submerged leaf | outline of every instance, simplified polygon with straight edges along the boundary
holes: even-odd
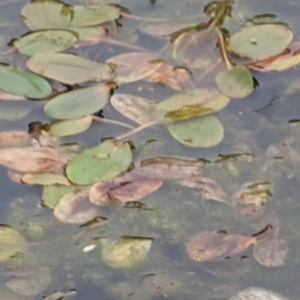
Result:
[[[106,5],[85,5],[87,6],[79,5],[73,6],[74,14],[70,26],[75,27],[80,27],[98,25],[106,22],[113,21],[119,18],[120,12],[120,8],[116,6]]]
[[[96,27],[74,27],[68,28],[71,30],[77,33],[80,40],[92,42],[93,41],[98,41],[107,34],[107,30],[103,27],[100,26]]]
[[[229,98],[221,94],[218,90],[205,88],[203,89],[196,89],[192,90],[179,94],[173,96],[164,100],[156,105],[154,113],[155,118],[159,121],[165,123],[173,122],[188,119],[199,116],[210,114],[220,110],[227,106],[229,102]]]
[[[146,257],[151,247],[152,243],[152,239],[147,238],[133,237],[129,237],[122,237],[116,241],[111,241],[105,240],[101,241],[102,247],[102,259],[105,263],[111,267],[116,268],[128,268],[142,262]]]
[[[47,29],[45,30],[41,30],[32,32],[22,36],[19,39],[13,40],[12,44],[14,48],[15,48],[21,53],[26,55],[31,56],[39,54],[45,54],[62,51],[72,46],[77,40],[77,36],[75,32],[69,30],[55,29]]]
[[[224,129],[222,124],[216,117],[212,115],[207,116],[199,117],[188,120],[179,121],[168,125],[168,129],[173,138],[179,142],[187,146],[192,147],[206,147],[204,148],[215,146],[219,144],[223,140],[224,136]]]
[[[98,111],[104,107],[107,103],[109,98],[110,86],[106,85],[98,84],[90,87],[82,88],[68,92],[64,93],[53,98],[45,104],[44,110],[47,115],[53,118],[60,119],[69,119],[80,118],[94,113]]]
[[[293,38],[293,32],[286,25],[271,23],[273,24],[266,24],[256,25],[249,27],[242,28],[240,31],[232,35],[229,42],[228,50],[242,57],[246,57],[255,60],[260,60],[268,58],[281,53],[288,47],[291,42]]]
[[[73,192],[62,197],[57,204],[54,209],[54,216],[60,221],[65,223],[80,224],[85,223],[93,219],[98,215],[98,211],[97,207],[92,205],[88,200],[88,190],[85,190]]]
[[[23,175],[21,179],[21,182],[26,184],[35,185],[56,185],[54,184],[63,185],[70,185],[70,183],[65,176],[61,174],[45,173],[28,173],[24,175]]]
[[[75,135],[83,132],[89,129],[93,121],[93,120],[92,116],[88,115],[88,116],[77,119],[72,119],[64,121],[62,121],[51,124],[50,128],[50,132],[54,135],[60,137],[64,136]]]
[[[0,104],[0,119],[5,120],[9,120],[13,121],[19,119],[20,119],[26,116],[31,112],[31,108],[14,102],[15,103],[13,103],[6,101],[1,101]]]
[[[43,147],[41,148],[10,148],[0,149],[0,164],[6,167],[17,171],[26,172],[49,172],[60,173],[69,160],[69,158],[63,154],[52,148]]]
[[[32,30],[44,29],[49,28],[66,28],[71,21],[73,15],[73,11],[72,6],[67,5],[62,2],[54,0],[32,0],[23,7],[21,11],[21,16],[26,25]]]
[[[230,97],[237,98],[244,98],[251,94],[254,88],[254,84],[252,76],[250,72],[247,67],[241,65],[233,66],[233,69],[229,70],[223,70],[218,73],[215,79],[219,89],[226,95]]]
[[[145,124],[151,121],[151,114],[152,106],[149,100],[139,97],[127,94],[114,94],[111,98],[111,103],[114,108],[123,115],[131,120],[136,122],[140,124]]]
[[[247,299],[255,300],[263,300],[267,299],[272,300],[289,300],[289,299],[277,293],[270,290],[265,289],[258,287],[249,287],[239,292],[234,296],[231,297],[227,300],[249,300]]]
[[[39,99],[44,98],[48,96],[53,92],[50,85],[46,80],[39,76],[32,73],[21,70],[21,69],[4,64],[0,64],[0,89],[6,92],[34,99]]]
[[[36,55],[28,59],[26,64],[28,68],[32,71],[41,75],[61,82],[67,84],[72,84],[70,85],[91,81],[99,81],[111,79],[113,71],[107,64],[103,64],[92,61],[83,57],[72,54],[66,53],[52,53],[50,54],[44,54]]]
[[[106,61],[115,71],[116,75],[113,80],[118,84],[134,82],[140,80],[149,76],[158,70],[163,64],[163,60],[158,58],[160,57],[157,54],[144,52],[135,52],[131,53],[127,53],[118,55],[111,58]]]
[[[150,178],[165,179],[173,180],[171,179],[180,179],[185,178],[189,176],[196,175],[201,175],[204,165],[203,161],[182,158],[176,157],[154,157],[143,160],[139,163],[136,163],[134,168],[132,172],[137,175],[146,177]]]
[[[114,140],[106,140],[90,149],[85,150],[71,161],[68,165],[66,169],[67,176],[72,183],[79,184],[91,184],[101,180],[110,179],[127,170],[132,160],[132,155],[130,147],[127,142],[118,142]],[[109,155],[104,158],[97,158],[98,153],[104,153]]]
[[[160,188],[163,182],[157,179],[152,179],[140,177],[130,173],[126,173],[126,174],[120,177],[115,178],[107,180],[94,184],[90,190],[89,194],[89,198],[92,203],[98,205],[109,205],[110,201],[118,201],[124,203],[141,200],[143,198],[153,193]]]

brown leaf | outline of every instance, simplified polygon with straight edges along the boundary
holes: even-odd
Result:
[[[191,74],[186,68],[173,66],[169,65],[163,65],[154,73],[146,78],[144,79],[147,81],[163,84],[173,89],[180,90],[191,88],[193,88],[193,84],[191,78]]]
[[[254,246],[253,251],[254,258],[262,265],[269,267],[276,267],[283,266],[287,257],[289,250],[289,244],[286,240],[271,236],[269,236],[259,240]]]
[[[29,134],[25,131],[17,130],[13,130],[15,131],[4,131],[0,132],[0,147],[8,147],[24,145],[27,143],[29,144]]]
[[[180,185],[192,188],[196,188],[201,190],[202,191],[202,195],[204,199],[209,199],[218,201],[223,202],[227,204],[229,204],[227,195],[219,184],[211,178],[199,176],[192,176],[183,179],[177,180],[175,182]]]
[[[180,179],[195,175],[200,175],[202,172],[204,166],[204,162],[199,160],[195,160],[176,157],[152,157],[144,160],[136,164],[134,169],[132,172],[137,175],[151,178],[166,179],[172,180],[173,179]]]
[[[70,159],[65,155],[52,148],[44,147],[42,148],[10,148],[0,149],[0,164],[6,167],[17,171],[26,172],[46,172],[59,173],[63,172],[63,168]]]
[[[126,173],[124,176],[111,179],[99,182],[93,185],[89,193],[89,198],[92,203],[98,205],[108,205],[111,200],[116,200],[122,203],[137,201],[153,193],[161,187],[163,181],[156,179],[152,179],[140,177],[130,173]]]
[[[242,252],[252,244],[256,242],[256,238],[252,237],[243,236],[238,234],[228,235],[222,232],[218,232],[204,231],[192,237],[188,243],[186,248],[189,256],[192,259],[199,262],[213,260],[220,258],[222,258]]]

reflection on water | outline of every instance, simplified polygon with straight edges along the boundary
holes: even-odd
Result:
[[[260,298],[267,297],[261,289],[243,290],[252,286],[270,290],[295,300],[300,294],[299,282],[299,189],[300,137],[298,96],[299,92],[299,68],[292,67],[288,71],[263,73],[251,71],[256,83],[250,82],[250,90],[235,90],[236,86],[226,86],[227,92],[238,94],[242,99],[231,100],[216,90],[215,76],[221,70],[226,70],[222,60],[227,58],[225,48],[231,33],[238,31],[241,25],[258,24],[288,24],[294,33],[294,40],[298,34],[299,24],[294,2],[255,1],[234,3],[229,1],[207,3],[203,0],[110,1],[94,0],[83,4],[119,3],[131,11],[132,15],[125,9],[116,23],[112,22],[95,38],[88,38],[66,51],[100,62],[120,54],[147,49],[156,53],[149,60],[126,67],[122,66],[116,81],[122,84],[112,92],[112,101],[97,113],[97,118],[86,118],[78,123],[71,123],[77,135],[61,134],[65,129],[61,123],[56,123],[61,140],[48,133],[52,121],[43,111],[45,101],[19,100],[0,91],[0,132],[19,130],[12,134],[0,135],[1,148],[33,145],[42,149],[49,146],[73,158],[84,150],[104,141],[110,144],[109,153],[100,148],[92,155],[96,166],[105,165],[124,145],[108,138],[126,135],[130,142],[126,147],[128,164],[120,172],[91,187],[91,183],[97,182],[97,172],[82,179],[82,174],[76,174],[77,185],[71,185],[63,174],[48,175],[42,178],[35,174],[24,177],[18,168],[11,170],[1,167],[0,254],[0,299],[40,299],[55,300],[69,297],[73,299],[209,299],[228,299],[238,293],[237,299],[253,296]],[[0,62],[26,69],[27,57],[8,47],[8,43],[28,31],[19,15],[27,0],[3,1],[0,6]],[[173,100],[170,106],[158,103],[185,90],[198,88],[204,90]],[[75,88],[49,79],[55,92],[67,92]],[[161,107],[156,112],[160,121],[149,125],[152,107]],[[225,37],[223,48],[218,32],[210,33],[213,26],[219,26]],[[239,64],[247,61],[230,54],[227,64],[232,60]],[[137,127],[136,123],[146,127],[132,136],[127,133]],[[259,62],[264,67],[274,62],[270,60]],[[22,166],[27,166],[29,157],[23,157]],[[217,105],[209,103],[210,98],[218,98]],[[178,122],[170,125],[168,118],[175,118]],[[12,168],[16,155],[6,165]],[[67,185],[53,188],[53,182]],[[39,162],[49,163],[41,154]],[[81,1],[67,1],[72,6]],[[197,122],[206,118],[205,126]],[[122,64],[130,63],[127,55]],[[201,116],[215,111],[214,116]],[[198,103],[200,97],[209,99]],[[26,133],[30,124],[30,138]],[[116,176],[127,170],[132,172]],[[231,80],[227,72],[225,79]]]

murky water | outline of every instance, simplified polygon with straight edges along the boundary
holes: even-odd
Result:
[[[272,183],[271,197],[263,204],[250,208],[244,203],[233,207],[217,201],[207,201],[205,194],[196,189],[191,189],[166,181],[159,190],[137,203],[101,209],[100,214],[106,220],[93,227],[81,227],[77,225],[60,223],[53,215],[52,210],[41,205],[42,187],[22,185],[9,180],[6,168],[0,168],[0,223],[12,226],[30,241],[30,250],[13,256],[9,260],[0,263],[0,299],[40,299],[57,291],[77,290],[77,294],[71,297],[76,300],[109,299],[227,299],[245,287],[256,286],[272,290],[292,299],[299,299],[300,251],[300,208],[299,204],[300,136],[299,126],[290,126],[289,120],[298,120],[300,115],[299,94],[299,66],[286,71],[266,73],[252,72],[259,85],[250,96],[244,99],[231,101],[229,106],[215,114],[223,124],[226,135],[220,145],[210,148],[189,148],[175,141],[164,126],[150,128],[130,137],[135,147],[133,153],[134,161],[156,156],[180,156],[210,161],[205,168],[204,174],[218,183],[227,194],[230,200],[236,199],[243,184],[248,182],[267,181]],[[192,236],[199,232],[224,230],[229,233],[250,236],[263,229],[268,223],[276,228],[280,237],[289,241],[289,253],[283,266],[271,268],[260,265],[254,258],[251,246],[239,253],[216,261],[198,262],[190,259],[186,251],[186,245]],[[148,18],[169,18],[189,21],[193,24],[207,20],[202,11],[207,2],[203,0],[176,1],[172,0],[125,0],[120,3],[137,16]],[[277,15],[278,20],[289,24],[297,41],[300,27],[298,20],[300,7],[297,1],[240,1],[235,2],[232,16],[237,25],[256,15],[269,13]],[[142,262],[129,267],[117,268],[100,257],[107,239],[117,239],[125,236],[138,237],[151,242],[151,248],[146,258]],[[0,52],[8,50],[7,43],[28,31],[19,16],[20,10],[27,1],[10,1],[0,0]],[[143,21],[123,18],[118,21],[122,24],[111,36],[116,40],[158,51],[170,42],[166,39],[159,39],[142,33],[140,27]],[[21,270],[29,272],[33,265],[43,272],[38,276],[44,279],[40,292],[35,295],[21,295],[9,289],[7,273],[15,269],[19,271],[17,278],[22,279]],[[79,135],[63,138],[64,143],[74,142],[91,147],[104,138],[117,136],[126,132],[124,128],[102,123],[95,123],[88,131]],[[139,81],[118,87],[117,92],[132,94],[158,102],[178,92],[158,84]],[[21,107],[33,109],[27,116],[17,120],[0,120],[0,130],[27,130],[29,123],[36,121],[47,122],[51,121],[43,112],[44,101],[23,101]],[[118,54],[132,51],[123,47],[103,43],[92,46],[88,45],[66,50],[100,62]],[[2,62],[25,68],[26,56],[13,52],[0,56]],[[113,109],[112,105],[107,105],[101,114],[106,118],[127,122],[129,121]],[[198,86],[209,87],[214,86],[214,78],[209,75]],[[88,245],[96,245],[95,249],[86,253],[82,250]],[[54,82],[54,87],[61,90],[65,87]],[[170,55],[165,53],[165,59],[170,60]],[[16,285],[28,284],[21,281]],[[237,30],[234,24],[230,30]],[[238,153],[242,155],[225,156]],[[139,255],[138,250],[133,256]]]

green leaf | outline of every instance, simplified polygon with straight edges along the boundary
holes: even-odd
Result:
[[[168,123],[176,121],[183,120],[199,116],[210,114],[220,110],[227,106],[230,101],[228,97],[222,94],[216,89],[211,89],[205,88],[203,89],[196,89],[188,91],[183,93],[177,94],[163,101],[156,105],[154,113],[154,117],[160,122],[164,123]]]
[[[60,186],[54,185],[56,186],[44,186],[43,188],[42,201],[43,205],[44,205],[50,208],[54,209],[57,204],[61,198],[65,195],[77,191],[75,190],[79,190],[79,187],[77,186]]]
[[[52,28],[66,28],[70,24],[73,14],[73,10],[72,6],[67,5],[62,2],[53,0],[32,0],[23,7],[21,11],[21,16],[27,27],[33,30]]]
[[[249,27],[245,27],[238,32],[231,36],[228,47],[228,50],[242,57],[246,57],[255,60],[260,60],[268,58],[279,54],[285,50],[289,45],[293,38],[293,32],[287,26],[280,24],[276,24],[267,24],[257,25]]]
[[[53,92],[50,85],[46,80],[39,76],[32,73],[21,70],[21,69],[4,64],[0,64],[0,89],[6,92],[34,99],[39,99],[44,98],[48,96]]]
[[[237,65],[232,68],[232,70],[223,70],[218,73],[215,80],[221,92],[230,97],[237,98],[244,98],[251,94],[254,88],[253,78],[250,72],[247,67],[241,65]]]
[[[31,108],[27,107],[23,105],[20,105],[20,103],[12,103],[8,101],[4,102],[5,101],[1,101],[0,104],[0,119],[5,120],[9,120],[13,121],[19,119],[20,119],[26,116],[31,112]]]
[[[114,108],[120,113],[131,120],[140,124],[144,124],[150,122],[151,118],[151,115],[152,107],[149,100],[139,97],[127,94],[114,94],[111,98],[111,103]]]
[[[28,173],[21,177],[21,182],[26,184],[35,185],[53,185],[57,184],[62,185],[70,185],[70,183],[65,176],[61,174],[47,173]]]
[[[51,124],[50,131],[53,135],[61,137],[64,136],[75,135],[85,131],[88,130],[91,125],[93,121],[92,115],[91,117],[90,115],[85,117],[77,119],[73,119],[64,121],[57,122],[53,124]]]
[[[80,5],[76,5],[74,6],[73,7],[74,11],[74,15],[72,20],[70,26],[75,27],[81,27],[97,25],[101,24],[106,22],[113,21],[119,18],[120,12],[120,8],[116,7],[117,6],[103,5],[90,5],[86,6]]]
[[[84,88],[82,88],[68,92],[62,94],[57,96],[52,99],[45,105],[44,110],[47,115],[53,118],[60,119],[69,119],[80,118],[94,113],[98,111],[104,107],[108,103],[109,93],[110,89],[108,85],[101,85],[103,84]]]
[[[46,30],[41,30],[32,32],[21,37],[19,39],[13,40],[12,45],[21,53],[30,56],[38,54],[44,54],[54,52],[59,52],[64,50],[72,46],[77,40],[77,33],[69,30],[55,29],[48,29]]]
[[[95,62],[79,56],[73,54],[59,53],[52,53],[50,54],[42,54],[34,56],[28,59],[26,64],[29,69],[34,72],[44,76],[61,82],[67,84],[72,84],[70,85],[91,81],[95,81],[108,80],[112,78],[113,72],[112,68],[108,65]]]
[[[132,160],[132,155],[130,147],[128,143],[120,143],[114,140],[106,140],[95,147],[84,151],[71,161],[67,166],[66,170],[67,176],[71,182],[78,184],[85,185],[94,183],[98,181],[107,179],[112,178],[123,172],[127,170]],[[104,159],[100,159],[96,157],[100,153],[105,153],[109,155],[109,157]]]
[[[182,121],[171,124],[168,125],[168,129],[171,135],[179,142],[187,146],[192,147],[201,147],[206,148],[214,146],[219,144],[223,140],[224,134],[224,129],[222,124],[214,115],[205,116]]]

